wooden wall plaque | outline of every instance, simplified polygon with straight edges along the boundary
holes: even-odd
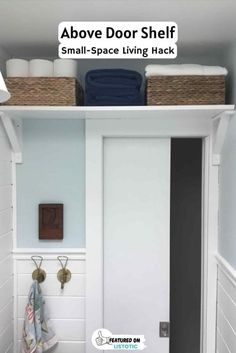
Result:
[[[63,204],[39,204],[39,239],[44,240],[59,240],[63,239]]]

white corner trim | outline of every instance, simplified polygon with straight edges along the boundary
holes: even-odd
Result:
[[[86,254],[86,249],[84,248],[52,248],[54,249],[46,248],[17,248],[12,251],[13,257],[15,259],[30,259],[32,255],[40,255],[44,257],[44,259],[49,259],[47,260],[54,259],[60,255],[65,255],[69,257],[69,259],[81,259],[85,260]]]
[[[7,135],[13,152],[14,152],[15,156],[15,162],[18,163],[22,163],[22,154],[21,145],[19,141],[18,135],[16,131],[16,127],[15,127],[11,118],[4,113],[0,113],[0,116]],[[21,128],[21,126],[19,123],[18,127]]]
[[[213,135],[214,140],[213,151],[212,161],[213,165],[220,165],[221,161],[221,153],[226,135],[229,124],[231,117],[235,114],[235,110],[231,111],[224,112],[217,116],[214,120],[214,124],[216,125],[215,129],[215,133]]]
[[[218,253],[215,256],[217,263],[219,267],[225,274],[232,283],[236,286],[236,270],[229,264],[227,260]]]

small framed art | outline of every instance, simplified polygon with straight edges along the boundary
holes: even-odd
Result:
[[[62,240],[63,238],[63,204],[39,204],[39,239],[44,240]]]

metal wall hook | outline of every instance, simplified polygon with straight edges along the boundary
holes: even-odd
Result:
[[[60,263],[62,268],[58,271],[57,276],[58,279],[61,284],[61,288],[63,291],[64,287],[64,284],[70,281],[71,277],[71,273],[69,269],[66,268],[67,266],[68,261],[68,257],[66,256],[58,256],[57,258]]]
[[[66,268],[68,261],[68,257],[66,256],[58,256],[57,258],[61,265],[62,269],[66,269]],[[64,260],[64,265],[63,263]]]
[[[37,269],[40,269],[42,264],[43,258],[44,257],[40,256],[34,255],[35,256],[31,256],[31,258],[35,265]],[[39,265],[38,263],[37,261],[39,261]]]
[[[43,261],[43,257],[41,256],[31,256],[31,258],[34,263],[36,267],[36,269],[32,274],[32,276],[33,280],[37,280],[40,284],[41,283],[45,280],[46,276],[46,272],[42,269],[41,268],[42,263]]]

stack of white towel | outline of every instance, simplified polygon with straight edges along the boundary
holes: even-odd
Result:
[[[188,75],[209,76],[222,76],[220,75],[226,76],[228,73],[227,69],[223,67],[217,66],[206,66],[194,64],[181,64],[177,65],[147,65],[145,69],[145,75],[146,77],[155,76],[181,76]]]
[[[65,59],[57,59],[53,61],[40,59],[33,59],[29,61],[22,59],[9,59],[6,64],[7,77],[77,77],[77,63],[75,60]]]

